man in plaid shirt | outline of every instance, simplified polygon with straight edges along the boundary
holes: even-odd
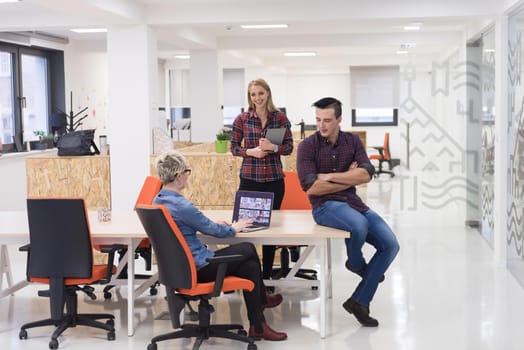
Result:
[[[313,217],[318,224],[336,228],[350,232],[350,237],[345,239],[347,254],[346,268],[363,278],[351,296],[342,306],[349,312],[354,315],[363,326],[372,327],[378,326],[378,321],[369,315],[369,305],[387,269],[399,251],[399,245],[393,232],[384,220],[376,213],[364,204],[356,192],[355,186],[370,181],[375,171],[358,136],[340,131],[341,115],[341,102],[331,96],[316,101],[313,105],[316,109],[317,132],[304,140],[298,147],[297,168],[302,187],[307,193],[313,208]],[[374,246],[377,251],[367,264],[361,249],[366,242]]]

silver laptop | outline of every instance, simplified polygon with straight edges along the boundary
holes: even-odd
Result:
[[[250,232],[269,228],[271,220],[271,216],[273,204],[274,194],[270,192],[261,192],[240,190],[236,192],[233,214],[233,221],[237,221],[240,219],[244,218],[253,220],[253,224],[249,227],[245,228],[242,232]]]

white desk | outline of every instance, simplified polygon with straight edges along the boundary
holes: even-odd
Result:
[[[29,231],[27,219],[27,213],[24,211],[17,211],[9,212],[5,211],[0,213],[0,298],[12,294],[29,283],[25,280],[13,284],[7,248],[7,245],[13,245],[20,246],[29,243]],[[135,212],[131,210],[126,212],[112,212],[112,220],[109,222],[99,222],[97,212],[89,212],[90,229],[93,240],[95,244],[110,244],[114,243],[125,244],[129,247],[128,252],[133,252],[138,245],[142,238],[146,237],[145,232]],[[128,336],[134,335],[134,304],[135,294],[136,296],[148,286],[144,287],[147,282],[141,281],[141,285],[135,289],[135,282],[134,278],[127,279],[128,315]],[[113,277],[111,284],[118,284],[116,277],[123,267],[127,258],[128,272],[128,276],[134,276],[134,254],[126,254],[126,258],[122,259],[122,262],[119,266],[117,272]],[[1,284],[3,279],[5,273],[8,284],[7,288],[3,288]]]
[[[348,233],[343,231],[322,226],[315,224],[309,210],[285,210],[273,212],[271,225],[270,229],[246,233],[241,233],[232,238],[222,239],[206,236],[201,236],[202,240],[209,244],[230,244],[247,241],[257,244],[296,245],[309,245],[299,260],[294,266],[292,272],[284,279],[267,281],[267,285],[300,285],[315,286],[319,287],[320,307],[320,335],[323,339],[326,334],[326,301],[331,295],[331,251],[330,242],[331,238],[348,238]],[[130,210],[125,212],[112,212],[111,222],[99,222],[96,212],[89,212],[91,233],[95,244],[104,244],[119,243],[133,247],[127,250],[133,252],[140,241],[145,235],[143,228],[135,212]],[[26,212],[19,212],[0,212],[1,278],[5,273],[8,281],[8,287],[4,289],[0,286],[0,297],[7,296],[28,283],[23,281],[13,285],[6,245],[22,245],[29,242]],[[134,298],[150,285],[142,280],[139,287],[135,289],[134,270],[134,254],[127,254],[128,272],[127,288],[128,296],[128,335],[132,336],[134,332]],[[314,248],[320,249],[320,263],[319,280],[315,281],[299,279],[292,277],[297,270]],[[207,210],[203,213],[214,220],[231,219],[231,211],[225,210]]]

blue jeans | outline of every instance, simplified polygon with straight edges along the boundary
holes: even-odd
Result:
[[[399,251],[399,245],[393,232],[384,220],[376,213],[370,209],[362,213],[352,208],[346,202],[332,201],[328,201],[313,210],[313,217],[317,224],[332,227],[350,232],[350,238],[346,238],[345,241],[348,258],[349,266],[352,270],[359,270],[365,267],[366,263],[362,252],[362,248],[365,242],[371,244],[376,250],[376,251],[365,269],[363,278],[352,295],[353,300],[364,306],[368,307],[377,289],[379,281]]]

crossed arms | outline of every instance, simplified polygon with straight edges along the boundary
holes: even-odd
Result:
[[[368,171],[365,167],[359,167],[356,161],[350,164],[350,166],[348,170],[344,172],[330,173],[318,173],[316,179],[306,192],[309,195],[314,195],[319,196],[338,192],[360,184],[366,183],[370,181],[371,177]]]

